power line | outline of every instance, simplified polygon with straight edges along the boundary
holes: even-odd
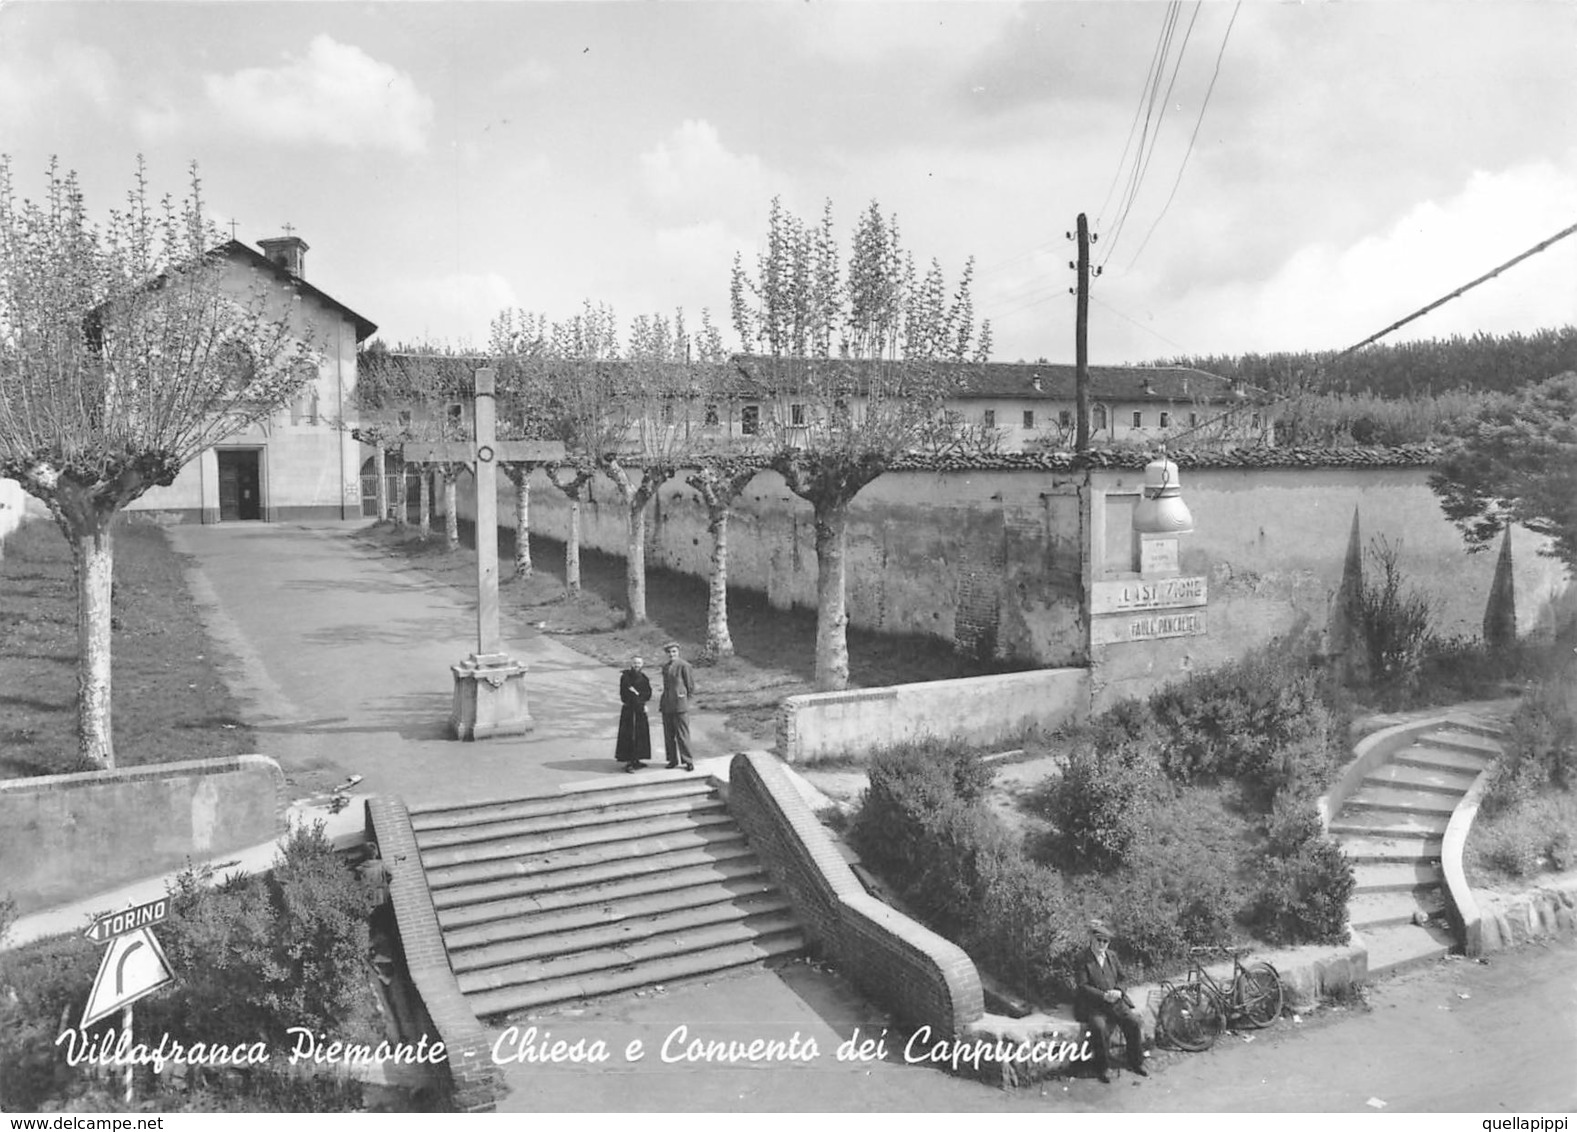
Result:
[[[1560,240],[1577,232],[1577,225],[1572,225],[1509,260],[1485,274],[1431,303],[1336,355],[1337,360],[1351,354],[1406,324],[1424,315],[1498,275],[1518,263],[1545,250]]]
[[[1145,156],[1141,177],[1146,176],[1158,142],[1165,111],[1172,105],[1172,95],[1181,67],[1184,55],[1202,6],[1202,0],[1196,0],[1195,7],[1178,53],[1162,104],[1162,118],[1157,121],[1156,131],[1149,150]],[[1103,261],[1109,260],[1114,248],[1115,236],[1112,245],[1108,245],[1107,254]],[[1136,203],[1137,193],[1136,187],[1135,198]]]
[[[1154,336],[1172,346],[1185,355],[1193,353],[1182,345],[1154,330],[1143,323],[1119,310],[1102,300],[1092,292],[1090,296],[1091,300],[1111,313]]]
[[[1162,33],[1158,36],[1136,106],[1135,112],[1125,144],[1106,196],[1097,215],[1097,226],[1103,217],[1125,166],[1130,148],[1141,116],[1145,108],[1148,94],[1161,56],[1162,45],[1165,41],[1167,24],[1164,20]]]
[[[1113,225],[1112,240],[1119,234],[1137,192],[1145,145],[1155,113],[1155,104],[1180,9],[1179,0],[1173,0],[1167,7],[1158,47],[1158,57],[1147,78],[1147,86],[1140,102],[1144,109],[1143,124],[1120,200],[1118,215]]]
[[[1165,95],[1161,96],[1160,69],[1154,74],[1150,94],[1150,110],[1146,118],[1123,206],[1109,239],[1102,265],[1109,261],[1136,201],[1159,139],[1160,133],[1191,34],[1203,1],[1196,0],[1194,11],[1173,64]],[[1168,24],[1165,34],[1165,53],[1170,56],[1170,47],[1181,5],[1175,2],[1168,7]],[[1154,120],[1154,130],[1149,129],[1152,116]],[[1162,68],[1166,65],[1163,57]]]
[[[1220,72],[1222,59],[1241,4],[1240,0],[1235,6],[1222,40],[1211,79],[1186,150],[1171,191],[1159,215],[1151,226],[1129,266],[1131,270],[1161,222],[1175,197],[1202,125],[1203,119]]]

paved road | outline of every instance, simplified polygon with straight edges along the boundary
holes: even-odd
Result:
[[[434,580],[419,569],[351,537],[360,523],[172,526],[173,545],[194,559],[188,577],[211,634],[232,660],[221,670],[257,733],[259,752],[279,760],[297,797],[321,792],[352,773],[365,776],[359,791],[404,797],[408,801],[446,801],[550,791],[562,783],[609,775],[621,769],[612,758],[618,716],[617,671],[534,631],[505,622],[504,646],[529,669],[525,679],[536,728],[529,735],[471,743],[454,743],[446,735],[454,685],[449,668],[475,650],[475,595]],[[740,741],[711,713],[700,712],[692,723],[698,754],[728,755]]]
[[[858,1025],[864,1035],[879,1033],[885,1020],[843,984],[799,964],[776,974],[756,971],[609,1001],[587,1011],[535,1017],[536,1040],[605,1041],[610,1060],[596,1065],[509,1064],[505,1073],[514,1091],[500,1104],[501,1111],[807,1111],[1061,1113],[1140,1112],[1372,1112],[1383,1101],[1383,1111],[1536,1114],[1577,1110],[1577,943],[1569,939],[1498,953],[1487,966],[1460,959],[1441,961],[1371,987],[1368,1004],[1321,1011],[1296,1025],[1288,1018],[1249,1041],[1228,1034],[1214,1050],[1201,1054],[1156,1052],[1146,1081],[1123,1072],[1110,1087],[1089,1078],[1060,1080],[1012,1093],[903,1063],[900,1050],[886,1061],[839,1063],[835,1049]],[[810,1060],[724,1066],[661,1060],[661,1044],[680,1025],[703,1040],[816,1041],[819,1054]],[[623,1053],[630,1039],[642,1039],[646,1056],[629,1063]],[[670,1043],[670,1057],[683,1054],[683,1042]],[[506,1043],[500,1051],[506,1058],[520,1046]]]

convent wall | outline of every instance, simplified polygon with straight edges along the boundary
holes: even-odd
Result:
[[[1214,666],[1301,628],[1324,629],[1340,579],[1355,511],[1366,551],[1382,538],[1394,548],[1406,582],[1428,595],[1435,608],[1435,630],[1445,636],[1479,637],[1496,559],[1494,551],[1470,554],[1429,487],[1428,450],[1258,451],[1252,456],[1179,455],[1183,498],[1192,513],[1195,531],[1181,537],[1179,572],[1207,579],[1206,633],[1115,644],[1091,639],[1090,584],[1131,577],[1131,513],[1143,480],[1142,458],[1124,460],[1131,467],[1058,468],[1056,458],[1003,457],[940,470],[889,471],[862,491],[851,506],[847,553],[848,611],[852,625],[887,632],[932,634],[966,649],[1047,667],[1092,664],[1092,704],[1098,709],[1123,696],[1142,694],[1189,671]],[[814,608],[817,567],[812,509],[767,470],[753,479],[732,508],[729,532],[729,584],[765,594],[774,606]],[[705,579],[711,548],[705,506],[681,475],[665,484],[648,514],[647,562]],[[1575,597],[1563,566],[1539,553],[1549,541],[1520,528],[1513,535],[1518,630],[1525,635],[1571,613]],[[626,541],[625,510],[611,481],[598,477],[581,511],[582,545],[622,557]],[[562,542],[568,531],[568,501],[539,471],[532,476],[531,523],[534,533]],[[501,476],[499,522],[513,523],[513,486]],[[467,478],[461,483],[461,514],[473,514]]]

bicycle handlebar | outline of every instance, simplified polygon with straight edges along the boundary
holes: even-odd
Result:
[[[1250,954],[1252,949],[1244,947],[1240,948],[1229,947],[1222,945],[1209,945],[1205,946],[1193,946],[1189,948],[1190,954],[1218,954],[1229,955],[1235,959]]]

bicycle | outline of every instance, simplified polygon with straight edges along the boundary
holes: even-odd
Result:
[[[1194,1053],[1210,1048],[1227,1026],[1239,1021],[1254,1029],[1264,1028],[1281,1015],[1284,997],[1280,975],[1270,963],[1261,961],[1244,966],[1242,959],[1249,949],[1191,947],[1187,979],[1179,985],[1162,980],[1163,996],[1157,1012],[1156,1030],[1171,1046]],[[1203,967],[1198,957],[1202,953],[1220,954],[1224,952],[1231,955],[1234,967],[1229,991]]]

